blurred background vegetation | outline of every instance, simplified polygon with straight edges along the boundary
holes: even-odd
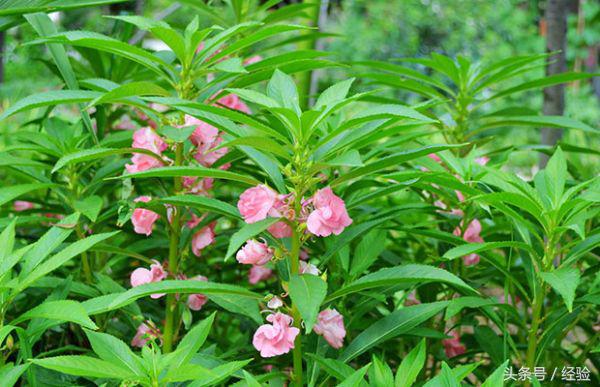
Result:
[[[545,49],[546,22],[544,16],[548,0],[323,0],[321,4],[319,19],[320,30],[333,34],[317,42],[317,48],[328,51],[333,59],[347,63],[366,60],[387,60],[406,57],[423,57],[435,52],[454,57],[462,55],[474,61],[486,62],[517,55],[543,53]],[[4,78],[0,88],[0,99],[3,105],[38,91],[57,87],[61,83],[48,66],[44,46],[23,46],[23,42],[32,40],[37,36],[28,24],[9,29],[5,34],[3,54]],[[98,8],[86,8],[52,15],[63,30],[81,29],[97,31],[118,37],[123,26],[100,16],[104,14],[136,13],[155,18],[163,18],[173,25],[185,25],[196,10],[187,4],[200,1],[137,0]],[[565,0],[567,9],[567,70],[597,72],[600,53],[600,2],[593,0]],[[595,127],[600,126],[600,78],[567,85],[565,114]],[[591,148],[597,151],[573,161],[582,167],[600,173],[598,144],[593,144],[590,136],[582,133],[565,133],[564,141],[574,145]],[[539,131],[531,129],[503,129],[502,137],[493,146],[539,144]],[[360,74],[360,67],[319,70],[313,90],[322,89],[336,80]],[[535,152],[515,152],[510,164],[527,171],[536,166],[537,158]],[[542,109],[542,93],[535,91],[516,96],[517,104],[538,111]],[[397,95],[385,95],[407,103],[416,103],[418,96],[396,91]],[[207,26],[216,22],[207,16],[200,14],[202,22]],[[527,76],[536,77],[543,74],[545,68],[541,67]],[[152,46],[152,40],[147,38],[142,42],[146,46]],[[359,84],[359,88],[373,88],[367,84]],[[215,5],[228,2],[215,0]],[[282,3],[302,2],[291,0]],[[426,71],[415,64],[416,69]],[[228,18],[224,10],[223,18]]]

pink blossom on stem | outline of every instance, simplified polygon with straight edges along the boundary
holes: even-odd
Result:
[[[268,227],[267,230],[276,238],[288,238],[292,236],[292,229],[290,225],[283,221],[280,221]]]
[[[318,314],[317,321],[314,326],[315,333],[322,335],[329,344],[334,348],[338,349],[343,346],[343,340],[346,334],[346,331],[344,326],[343,317],[336,309],[325,309]]]
[[[14,211],[19,212],[28,210],[34,208],[34,204],[30,202],[26,201],[16,200],[17,201],[13,202],[13,207]]]
[[[267,306],[268,308],[273,309],[277,309],[283,306],[283,302],[280,297],[274,296],[268,301]]]
[[[296,337],[300,332],[298,328],[291,326],[293,319],[289,316],[279,312],[267,316],[267,320],[272,324],[265,324],[260,326],[255,333],[253,339],[253,346],[259,351],[261,356],[266,358],[281,355],[287,353],[294,348],[294,341]]]
[[[214,231],[215,223],[211,223],[210,225],[204,227],[195,233],[192,238],[192,249],[193,253],[197,256],[201,256],[201,250],[211,244],[215,242],[215,235]]]
[[[312,202],[315,208],[308,217],[307,222],[307,227],[309,231],[315,235],[325,237],[333,234],[338,235],[342,233],[344,228],[352,224],[352,220],[348,215],[346,210],[344,201],[333,193],[330,187],[325,188],[317,191],[313,197]]]
[[[310,263],[304,261],[300,261],[299,264],[299,273],[302,274],[309,274],[317,276],[320,275],[320,270],[314,265]]]
[[[203,306],[208,301],[208,297],[204,294],[189,294],[187,301],[187,306],[192,310],[196,311],[200,310]],[[193,280],[204,281],[208,281],[207,277],[200,275],[190,278]]]
[[[273,272],[272,270],[264,266],[254,265],[249,271],[248,275],[248,279],[249,283],[253,285],[259,282],[270,278]]]
[[[452,338],[443,340],[442,341],[445,351],[447,357],[450,358],[466,353],[466,347],[460,342],[460,338],[459,333],[455,331],[451,333]]]
[[[131,219],[132,223],[134,227],[134,231],[139,234],[144,234],[147,236],[151,235],[153,229],[153,225],[159,217],[158,214],[150,210],[142,208],[136,208],[133,212]],[[140,196],[133,201],[136,202],[149,202],[152,198],[149,196]]]
[[[236,258],[239,263],[245,264],[258,265],[262,266],[269,262],[273,256],[273,249],[269,247],[266,243],[252,239],[247,241],[245,245],[236,253]]]
[[[136,334],[133,338],[131,342],[132,346],[141,348],[149,341],[155,339],[160,339],[162,345],[162,336],[160,330],[156,327],[149,320],[147,323],[143,323],[138,326]]]
[[[476,163],[483,166],[487,164],[489,162],[490,158],[486,156],[481,156],[483,157],[479,157],[474,160],[475,162]]]
[[[130,282],[132,287],[136,287],[148,283],[159,282],[166,278],[167,274],[162,265],[158,261],[154,260],[149,269],[143,268],[138,268],[133,271],[130,276]],[[162,297],[164,293],[160,294],[152,294],[150,298],[156,299]]]
[[[254,223],[259,221],[265,219],[273,207],[277,198],[277,193],[265,185],[259,185],[248,189],[241,194],[237,206],[246,223]]]
[[[462,237],[466,242],[471,243],[483,243],[484,241],[480,234],[482,229],[481,224],[478,219],[474,219],[467,227]],[[476,253],[472,253],[462,257],[465,265],[474,265],[480,262],[480,256]],[[459,226],[452,232],[457,236],[461,236],[461,231]]]

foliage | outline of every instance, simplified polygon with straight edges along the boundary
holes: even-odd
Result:
[[[591,143],[598,140],[598,127],[567,116],[546,116],[520,100],[524,92],[539,93],[547,86],[579,80],[584,83],[595,74],[575,72],[546,77],[534,75],[552,58],[544,54],[529,54],[485,61],[436,54],[391,62],[367,60],[344,65],[305,45],[325,35],[300,24],[315,3],[233,1],[209,3],[184,1],[185,23],[124,14],[105,17],[120,33],[57,29],[42,9],[9,9],[38,35],[26,45],[47,48],[47,63],[63,86],[10,101],[0,118],[18,128],[3,130],[7,143],[0,153],[0,169],[5,186],[0,194],[0,341],[3,357],[0,377],[5,385],[281,385],[406,386],[503,385],[506,367],[586,367],[595,372],[600,368],[597,343],[600,178],[577,163],[581,154],[597,162],[598,152],[589,146],[564,141],[554,147],[529,147],[552,155],[546,167],[527,180],[510,160],[518,146],[497,146],[516,127],[557,126],[576,133]],[[306,95],[305,74],[330,69],[347,75],[313,95]],[[162,49],[154,51],[130,40],[136,29],[159,41]]]

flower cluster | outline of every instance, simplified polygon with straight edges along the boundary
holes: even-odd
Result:
[[[276,238],[284,238],[291,237],[297,224],[305,224],[307,232],[315,236],[326,237],[332,234],[338,235],[353,222],[347,212],[344,201],[333,193],[332,189],[328,187],[316,191],[310,199],[302,200],[300,212],[292,206],[296,198],[292,195],[280,194],[265,185],[259,185],[248,189],[241,194],[237,206],[245,222],[250,224],[261,221],[269,217],[281,219],[269,227],[268,231]],[[267,321],[272,322],[258,328],[253,339],[253,344],[263,357],[271,357],[287,353],[294,348],[294,341],[300,330],[292,326],[293,318],[279,311],[267,316]],[[236,258],[239,263],[252,265],[249,275],[250,282],[255,283],[260,279],[269,278],[273,271],[265,266],[273,259],[274,251],[265,241],[248,240],[237,253]],[[322,335],[333,348],[341,349],[346,332],[342,315],[334,309],[326,309],[319,313],[314,329],[315,333]],[[299,264],[299,274],[320,275],[320,270],[314,265],[303,260]],[[279,297],[273,297],[267,304],[268,308],[275,310],[285,306]]]

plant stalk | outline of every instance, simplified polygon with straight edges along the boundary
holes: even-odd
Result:
[[[181,218],[178,207],[174,206],[171,226],[169,228],[170,235],[168,265],[168,270],[171,275],[176,275],[179,270],[179,246],[181,230],[180,222]],[[174,339],[177,335],[175,324],[176,315],[178,302],[174,294],[168,294],[166,303],[164,331],[163,336],[163,352],[168,353],[172,351]],[[183,143],[177,143],[176,148],[176,152],[175,165],[178,166],[182,165],[183,159]],[[174,177],[174,182],[175,194],[182,190],[182,177]]]
[[[303,386],[303,364],[302,341],[302,334],[297,335],[294,343],[293,356],[293,375],[292,385],[297,386]],[[301,236],[298,229],[298,225],[296,222],[293,228],[292,241],[290,255],[290,271],[291,275],[295,275],[299,274],[299,257],[301,241]],[[293,323],[295,327],[302,331],[301,317],[296,305],[292,304],[292,311]],[[297,215],[301,209],[301,203],[300,190],[296,189],[295,212]]]

